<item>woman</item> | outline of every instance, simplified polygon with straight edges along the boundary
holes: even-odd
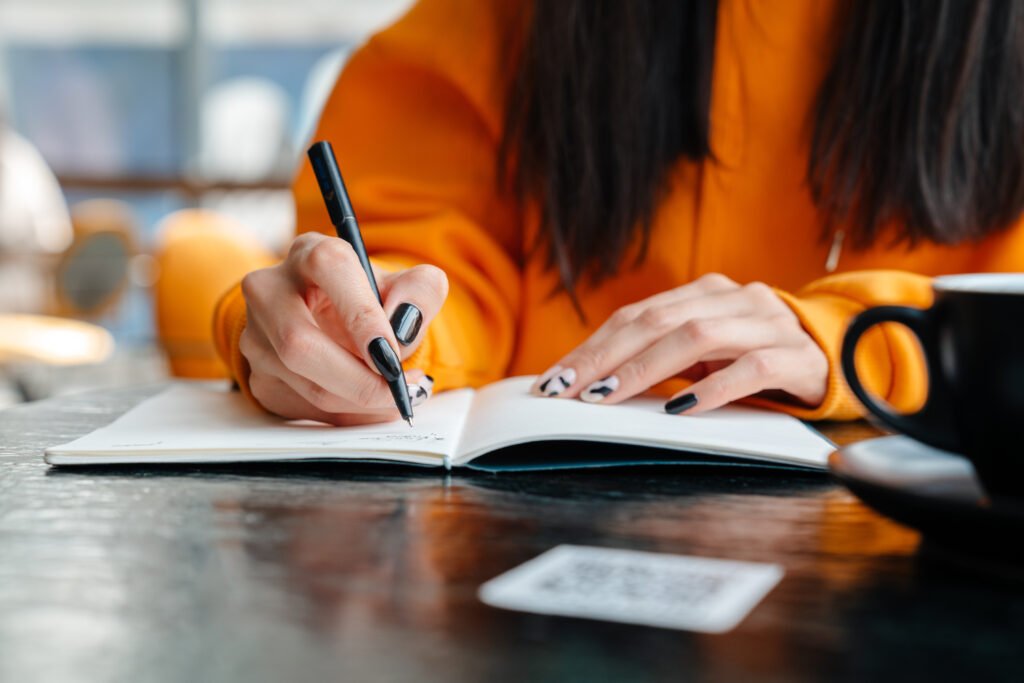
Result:
[[[929,276],[951,272],[1020,270],[1024,259],[1024,4],[982,0],[753,3],[740,0],[537,0],[533,3],[426,0],[354,55],[325,109],[316,137],[333,141],[377,269],[387,312],[381,312],[349,248],[332,234],[313,177],[305,168],[294,185],[301,234],[282,263],[253,273],[221,300],[214,323],[220,351],[245,391],[274,414],[346,424],[395,418],[391,396],[366,354],[368,341],[383,335],[401,352],[415,391],[446,388],[481,384],[514,374],[540,373],[536,392],[554,398],[616,403],[652,387],[670,393],[666,410],[696,414],[739,399],[811,419],[851,419],[861,414],[840,376],[837,350],[851,315],[883,302],[926,307],[930,301]],[[899,329],[883,328],[861,346],[862,377],[897,408],[912,408],[926,389],[914,342]],[[388,317],[408,303],[423,314],[398,345]]]

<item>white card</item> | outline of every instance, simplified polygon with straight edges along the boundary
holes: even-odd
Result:
[[[784,571],[780,565],[745,562],[605,548],[561,545],[486,583],[480,588],[479,597],[484,603],[497,607],[536,613],[586,618],[711,633],[723,633],[737,626],[782,578]]]

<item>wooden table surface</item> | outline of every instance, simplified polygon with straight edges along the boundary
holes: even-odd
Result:
[[[499,681],[1024,681],[1024,586],[959,572],[919,551],[919,535],[873,513],[824,474],[670,468],[490,475],[350,464],[125,469],[48,469],[40,450],[97,428],[153,392],[153,388],[93,394],[28,404],[0,412],[0,681]],[[725,635],[708,635],[504,611],[481,604],[475,594],[481,583],[562,542],[783,564],[786,578],[737,629]],[[849,441],[873,434],[864,424],[827,429],[834,440]]]

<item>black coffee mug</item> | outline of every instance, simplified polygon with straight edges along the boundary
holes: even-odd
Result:
[[[854,318],[846,332],[842,352],[842,367],[848,383],[857,398],[885,425],[924,443],[969,457],[987,491],[994,495],[1024,496],[1024,274],[974,274],[938,277],[932,282],[936,300],[929,310],[890,305],[868,309]],[[925,356],[929,383],[927,401],[917,413],[899,414],[867,392],[857,376],[854,360],[857,342],[870,327],[885,322],[902,323],[919,338]]]

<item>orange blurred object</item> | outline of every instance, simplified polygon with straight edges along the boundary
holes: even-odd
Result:
[[[213,311],[220,295],[250,271],[272,264],[278,259],[239,224],[215,212],[197,209],[189,209],[170,214],[159,227],[155,255],[158,272],[153,290],[157,332],[168,358],[172,374],[179,377],[196,378],[227,378],[227,370],[215,351],[211,323]]]

